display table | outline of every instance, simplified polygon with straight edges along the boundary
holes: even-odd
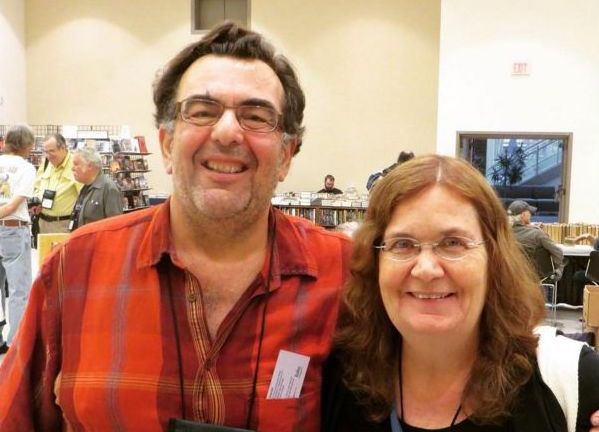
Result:
[[[573,276],[576,271],[585,271],[590,253],[594,248],[589,245],[571,245],[557,244],[563,251],[566,264],[563,271],[562,277],[559,281],[557,294],[558,298],[558,303],[566,303],[572,305],[582,305],[583,301],[583,292],[576,289],[573,280]]]
[[[564,252],[564,256],[568,257],[569,256],[581,256],[588,257],[593,249],[593,247],[589,245],[571,245],[557,244],[562,250]]]

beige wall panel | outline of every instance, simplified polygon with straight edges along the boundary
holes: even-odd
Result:
[[[25,14],[23,0],[1,0],[0,5],[0,124],[10,124],[26,122],[26,85],[25,80],[26,72],[25,49]]]
[[[252,22],[255,29],[266,33],[292,58],[299,73],[307,97],[306,120],[307,130],[304,145],[286,182],[280,186],[279,190],[318,190],[326,173],[335,174],[340,189],[352,186],[363,192],[368,175],[391,164],[402,149],[413,149],[417,154],[435,151],[437,87],[440,6],[437,0],[349,1],[291,0],[283,1],[253,0],[252,5]]]
[[[295,64],[307,96],[306,122],[307,130],[303,149],[296,159],[290,175],[279,190],[317,190],[326,172],[335,174],[339,188],[353,186],[363,191],[368,174],[393,162],[401,149],[411,149],[418,153],[435,151],[437,80],[440,5],[438,0],[333,1],[307,0],[253,0],[251,12],[253,29],[265,32]],[[161,2],[146,0],[127,1],[55,0],[50,8],[45,0],[27,0],[27,9],[28,121],[32,123],[85,124],[128,124],[134,134],[144,134],[153,154],[150,160],[153,171],[149,179],[153,192],[170,192],[170,181],[163,172],[156,133],[152,123],[151,83],[158,68],[181,48],[198,36],[190,34],[190,5],[188,0]]]

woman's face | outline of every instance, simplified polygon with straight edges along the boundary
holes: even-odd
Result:
[[[487,292],[487,254],[484,243],[466,250],[464,258],[452,261],[441,257],[428,246],[424,246],[418,255],[406,261],[394,261],[391,252],[380,252],[379,269],[379,284],[384,305],[392,322],[404,338],[428,335],[458,335],[471,336],[476,335]],[[473,205],[455,192],[443,186],[436,185],[401,202],[395,209],[383,237],[384,241],[399,237],[411,238],[423,243],[438,242],[447,237],[461,237],[477,242],[484,241],[476,210]],[[450,240],[447,244],[451,245],[454,241]]]

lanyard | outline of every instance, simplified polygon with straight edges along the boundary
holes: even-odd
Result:
[[[396,410],[393,406],[390,416],[390,420],[392,431],[393,432],[403,432],[403,430],[400,423],[398,419],[398,415]]]
[[[399,385],[400,399],[401,417],[403,422],[404,411],[403,396],[403,382],[401,358],[401,351],[399,354],[399,362],[398,373]],[[391,424],[392,432],[404,432],[399,421],[397,412],[395,406],[393,406],[390,416],[390,420]],[[456,421],[462,408],[462,404],[460,403],[456,411],[449,427],[449,431],[452,431]]]
[[[262,309],[260,333],[257,351],[251,391],[248,402],[248,409],[246,419],[246,429],[250,429],[251,418],[257,391],[256,390],[261,356],[262,347],[265,331],[266,312],[269,298],[270,298],[270,284],[273,272],[274,252],[274,248],[276,236],[276,216],[273,216],[273,222],[269,228],[270,246],[270,255],[265,290],[266,298]],[[159,269],[161,285],[166,285],[169,299],[171,316],[173,323],[174,334],[177,353],[177,361],[179,380],[179,390],[181,413],[181,419],[186,419],[186,414],[184,392],[183,358],[182,356],[179,329],[177,323],[170,272],[172,265],[168,256],[164,256],[159,265],[161,268]]]

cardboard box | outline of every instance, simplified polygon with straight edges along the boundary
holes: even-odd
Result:
[[[65,240],[67,239],[70,234],[68,233],[50,233],[46,234],[38,234],[38,243],[37,241],[39,259],[39,263],[40,267],[45,258],[51,251],[53,249]]]
[[[586,326],[593,328],[595,327],[599,327],[599,286],[593,285],[586,285],[584,290],[583,305],[583,318],[585,322]]]

